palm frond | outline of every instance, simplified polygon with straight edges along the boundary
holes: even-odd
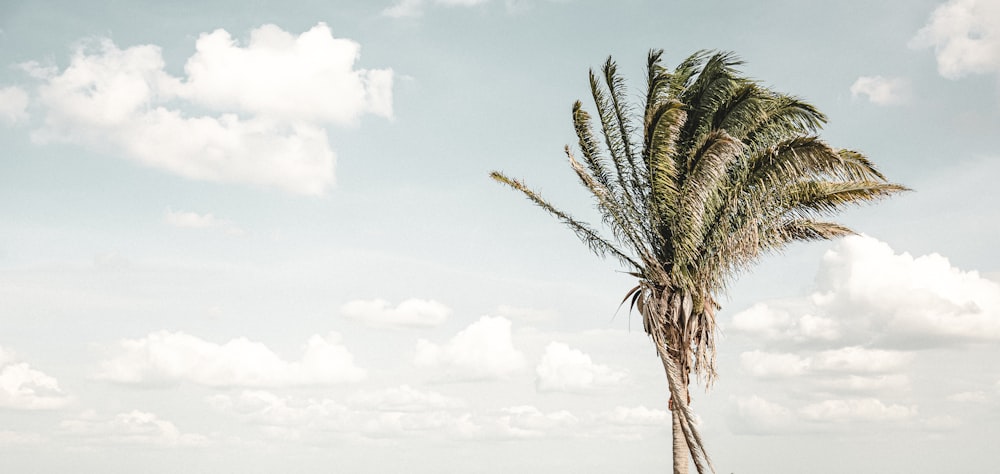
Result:
[[[592,252],[601,257],[612,256],[625,266],[641,272],[644,267],[588,226],[556,208],[543,199],[535,192],[518,180],[510,178],[497,171],[493,171],[490,175],[493,179],[523,193],[531,201],[554,216],[570,228],[577,236]]]

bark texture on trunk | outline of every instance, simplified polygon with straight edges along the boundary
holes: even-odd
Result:
[[[678,408],[676,406],[671,410],[673,445],[673,474],[689,474],[689,448],[681,424],[680,417],[677,412]]]

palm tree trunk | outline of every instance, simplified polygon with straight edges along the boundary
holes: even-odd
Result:
[[[671,411],[672,425],[673,449],[673,474],[688,474],[689,470],[689,450],[681,424],[680,418],[677,412],[679,408],[675,406]]]
[[[672,421],[673,474],[688,474],[691,456],[701,456],[694,458],[695,464],[698,474],[709,472],[714,473],[714,469],[704,450],[700,437],[695,427],[691,423],[691,414],[688,408],[689,393],[687,384],[676,369],[679,364],[673,360],[662,337],[655,333],[652,337],[666,374],[668,386],[672,401],[669,405]],[[693,446],[689,444],[689,439],[695,440]]]

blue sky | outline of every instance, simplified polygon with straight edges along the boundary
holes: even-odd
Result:
[[[803,97],[829,116],[823,139],[868,154],[890,178],[916,191],[841,216],[864,236],[792,247],[783,255],[769,256],[731,287],[720,316],[719,380],[710,391],[694,390],[694,403],[719,473],[791,473],[984,471],[996,464],[990,450],[1000,437],[1000,371],[990,362],[1000,355],[1000,267],[997,176],[1000,171],[1000,5],[996,0],[837,2],[436,0],[297,2],[71,2],[11,0],[0,5],[0,339],[0,459],[16,472],[649,472],[670,466],[666,381],[638,321],[615,308],[632,283],[613,263],[599,260],[556,222],[486,176],[495,168],[525,179],[553,201],[587,219],[597,217],[561,153],[574,139],[569,113],[574,99],[588,103],[587,71],[613,55],[638,100],[647,50],[661,47],[670,66],[698,49],[733,50],[745,60],[744,72],[773,88]]]

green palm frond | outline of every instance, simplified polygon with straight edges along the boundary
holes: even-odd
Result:
[[[589,226],[560,211],[543,199],[535,192],[518,180],[510,178],[497,171],[493,171],[490,175],[493,179],[523,193],[528,199],[554,216],[570,228],[589,249],[600,257],[609,256],[616,258],[619,262],[633,270],[641,272],[644,267],[604,238]]]

